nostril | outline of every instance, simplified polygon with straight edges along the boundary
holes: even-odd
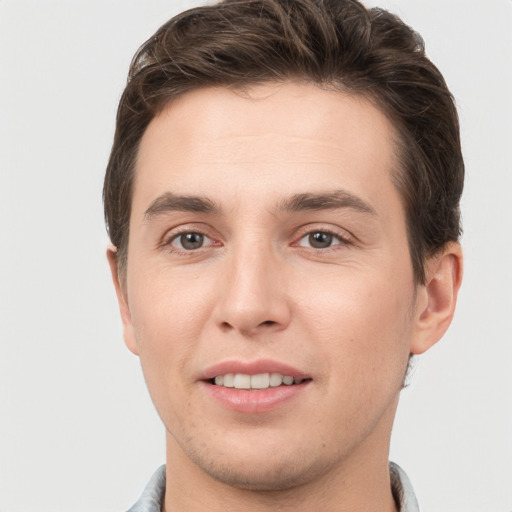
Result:
[[[220,324],[221,329],[225,330],[229,330],[233,328],[228,322],[222,322],[221,326]]]
[[[270,332],[275,329],[280,325],[279,322],[271,320],[267,320],[256,324],[248,325],[242,325],[242,322],[238,323],[235,322],[231,323],[228,321],[224,321],[219,324],[220,329],[223,333],[227,334],[232,331],[236,331],[240,332],[243,336],[252,336],[258,333],[266,333]]]

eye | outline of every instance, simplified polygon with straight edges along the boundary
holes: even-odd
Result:
[[[170,241],[170,245],[176,248],[187,251],[191,251],[196,250],[202,248],[205,244],[209,244],[213,242],[209,237],[200,233],[196,232],[186,232],[176,236]]]
[[[316,249],[326,249],[332,246],[345,242],[343,238],[332,233],[324,231],[315,231],[307,234],[301,238],[298,244],[300,246],[306,247],[310,247]]]

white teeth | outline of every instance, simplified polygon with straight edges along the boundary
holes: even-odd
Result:
[[[226,387],[246,390],[253,389],[266,389],[270,387],[276,387],[284,384],[285,385],[300,384],[304,379],[299,378],[295,379],[291,376],[286,376],[276,373],[265,373],[254,375],[242,374],[230,374],[215,376],[214,381],[215,385]]]
[[[231,388],[234,387],[234,381],[235,375],[233,374],[227,374],[223,376],[223,384],[221,384],[225,387]]]
[[[254,389],[265,389],[269,387],[270,381],[270,377],[268,373],[263,374],[255,375],[251,376],[251,388]]]
[[[280,386],[283,382],[283,377],[281,374],[273,373],[271,374],[270,375],[270,385],[271,387],[275,387]]]
[[[242,374],[236,374],[234,378],[234,387],[237,389],[250,389],[251,387],[251,377],[250,375]]]

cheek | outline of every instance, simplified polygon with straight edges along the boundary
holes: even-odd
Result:
[[[186,280],[170,276],[165,271],[157,270],[149,272],[139,272],[132,281],[132,287],[129,291],[131,316],[139,354],[148,385],[151,386],[150,378],[153,383],[178,381],[177,376],[187,372],[187,364],[197,347],[201,331],[210,316],[208,304],[211,302],[206,291],[207,287],[204,282],[189,276]]]
[[[315,333],[318,349],[322,351],[331,371],[327,373],[335,378],[348,376],[344,385],[353,386],[361,386],[376,380],[386,383],[401,380],[409,355],[409,346],[412,330],[410,311],[413,294],[412,284],[402,281],[383,279],[378,275],[364,274],[355,274],[351,276],[345,275],[342,279],[330,278],[329,286],[317,287],[320,282],[316,281],[315,301],[311,301],[311,296],[303,296],[303,311],[308,311],[308,330]],[[315,282],[305,283],[308,288],[315,286]]]
[[[186,392],[191,379],[188,363],[192,357],[197,344],[197,327],[198,323],[196,313],[183,298],[179,298],[180,293],[169,293],[168,287],[152,286],[139,291],[136,302],[132,306],[132,320],[142,369],[148,390],[157,410],[165,425],[177,424],[181,416],[186,415],[187,401],[177,400]]]
[[[141,343],[151,342],[166,345],[171,341],[176,341],[193,334],[208,315],[207,311],[208,305],[211,301],[208,291],[212,287],[207,281],[208,276],[203,272],[185,272],[179,268],[174,269],[170,268],[164,263],[149,265],[138,265],[134,262],[133,266],[134,270],[129,291],[130,305],[134,326],[141,336]]]

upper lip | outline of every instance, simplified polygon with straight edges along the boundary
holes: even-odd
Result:
[[[286,376],[290,376],[299,379],[303,379],[312,378],[307,374],[289,365],[278,361],[260,359],[255,361],[241,361],[231,360],[220,362],[206,368],[199,376],[199,380],[210,380],[220,375],[233,374],[243,374],[254,375],[266,373],[277,373]]]

